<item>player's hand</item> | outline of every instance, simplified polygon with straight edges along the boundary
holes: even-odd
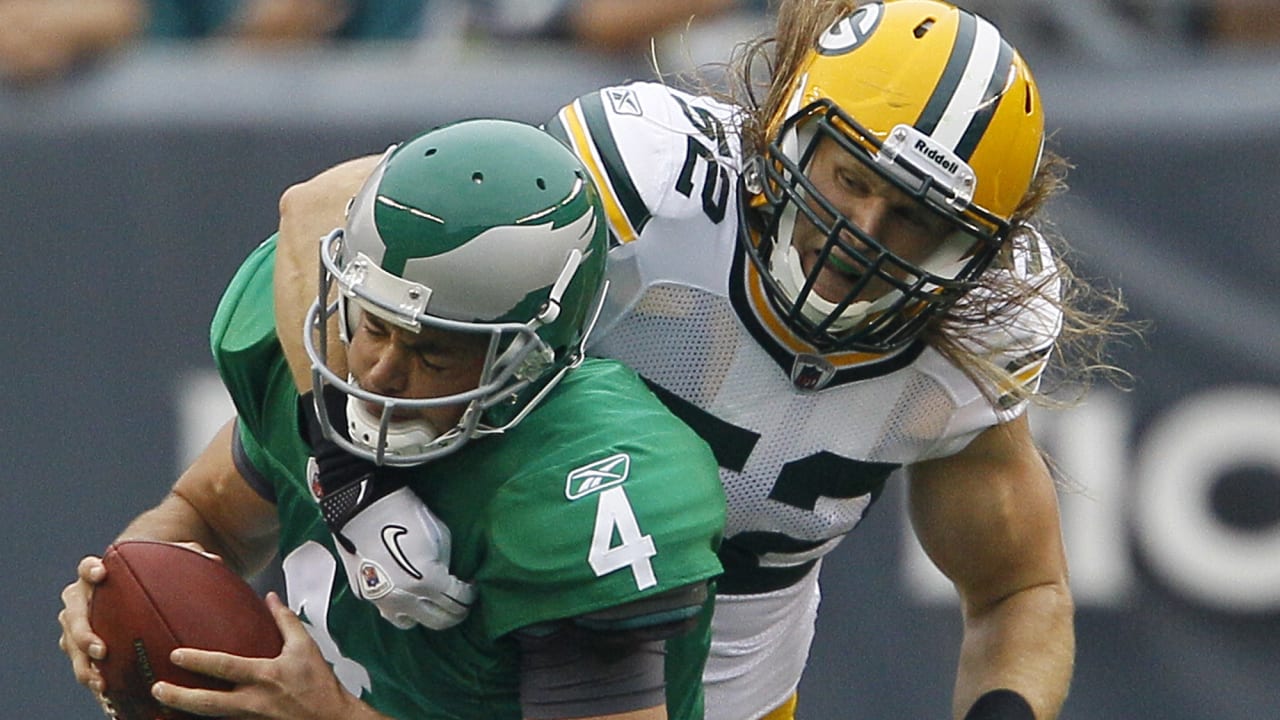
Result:
[[[177,709],[203,716],[282,720],[316,720],[376,717],[368,707],[344,690],[315,642],[297,616],[273,593],[268,593],[266,600],[284,640],[282,651],[276,658],[252,658],[190,648],[180,648],[172,652],[170,659],[175,665],[194,672],[222,679],[236,685],[230,691],[220,691],[185,687],[158,681],[152,688],[152,694],[159,702]]]
[[[342,528],[336,542],[351,588],[361,597],[374,604],[385,619],[401,629],[407,629],[418,623],[428,628],[438,630],[453,626],[465,619],[476,596],[474,587],[450,574],[451,532],[408,487],[403,487],[379,499],[353,516]]]
[[[79,563],[75,580],[64,588],[60,596],[64,606],[58,616],[61,632],[58,646],[69,656],[77,681],[99,694],[105,689],[101,674],[94,663],[105,658],[107,649],[101,638],[92,631],[89,622],[89,608],[94,588],[105,580],[108,572],[100,556],[86,556]],[[221,562],[221,557],[205,550],[198,542],[181,542],[176,544],[196,551]]]
[[[69,656],[77,681],[100,694],[104,688],[102,676],[92,662],[105,659],[107,649],[101,638],[92,631],[89,622],[89,606],[94,587],[106,578],[106,569],[99,556],[87,556],[81,560],[78,566],[76,579],[64,588],[61,594],[63,607],[58,616],[61,632],[58,646]]]

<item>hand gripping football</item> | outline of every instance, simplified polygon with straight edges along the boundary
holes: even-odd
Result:
[[[159,705],[150,695],[151,684],[161,680],[183,686],[213,689],[231,689],[227,682],[181,669],[171,663],[168,656],[176,647],[189,647],[255,657],[276,657],[284,643],[267,605],[245,581],[220,562],[186,547],[162,542],[126,541],[111,545],[102,558],[107,570],[106,579],[94,589],[89,610],[90,625],[107,646],[107,657],[96,662],[105,683],[104,698],[118,720],[176,719],[193,717]]]

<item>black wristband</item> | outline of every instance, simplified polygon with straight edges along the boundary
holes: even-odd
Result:
[[[983,694],[971,707],[963,720],[1035,720],[1035,713],[1025,698],[1015,691],[1007,689],[996,689]]]

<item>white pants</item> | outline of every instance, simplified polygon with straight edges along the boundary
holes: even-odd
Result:
[[[795,692],[803,672],[814,635],[820,596],[818,577],[821,564],[820,560],[802,580],[784,589],[757,595],[716,595],[712,641],[704,677],[706,700],[706,720],[756,720],[779,706]]]

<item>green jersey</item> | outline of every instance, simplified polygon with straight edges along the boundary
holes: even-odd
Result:
[[[588,360],[571,372],[519,425],[503,434],[471,441],[459,451],[417,468],[410,486],[452,531],[451,573],[476,585],[477,600],[466,620],[448,630],[397,629],[351,591],[328,529],[306,484],[309,449],[300,432],[297,390],[277,339],[271,293],[276,243],[270,238],[251,254],[229,285],[212,323],[211,340],[216,364],[237,408],[239,456],[272,491],[280,520],[280,546],[290,606],[300,615],[344,686],[381,712],[399,718],[519,718],[519,660],[512,630],[605,609],[715,577],[721,571],[716,555],[726,511],[715,459],[707,446],[664,408],[630,369],[612,361]],[[709,640],[710,600],[695,632],[667,641],[666,667],[668,710],[670,718],[702,718],[701,673]]]

